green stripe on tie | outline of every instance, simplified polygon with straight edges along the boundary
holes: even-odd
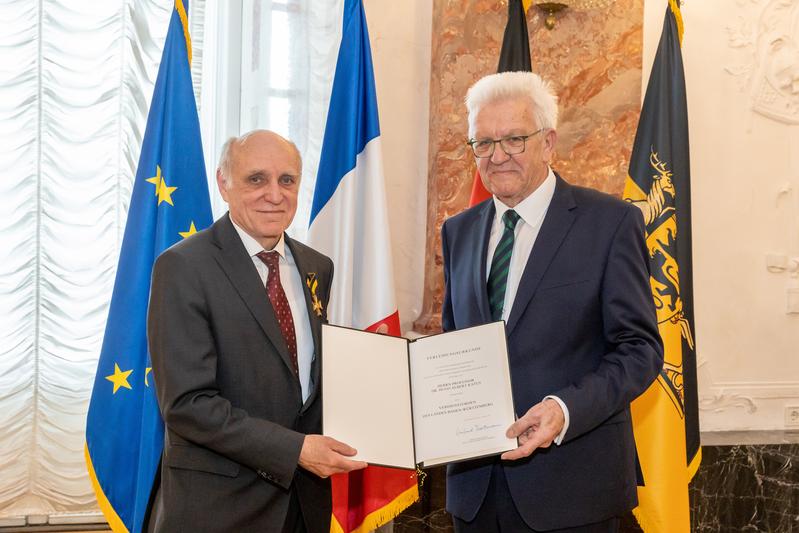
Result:
[[[502,318],[509,268],[513,250],[515,227],[520,217],[514,210],[507,210],[503,215],[502,220],[505,227],[502,235],[498,243],[493,256],[487,284],[488,296],[491,310],[492,320],[496,321]]]
[[[500,257],[495,254],[494,258],[492,261],[491,269],[501,275],[501,270],[509,270],[510,259],[512,255],[512,250],[510,250]]]
[[[513,242],[512,241],[508,242],[500,242],[495,250],[494,254],[494,258],[507,254],[509,254],[512,252],[512,248]]]

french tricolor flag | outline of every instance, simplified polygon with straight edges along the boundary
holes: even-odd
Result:
[[[328,319],[334,324],[399,336],[400,328],[395,297],[381,148],[380,132],[370,45],[362,0],[345,0],[342,34],[311,212],[308,239],[309,245],[332,258],[336,270],[328,310]],[[364,470],[333,477],[333,516],[331,531],[336,533],[367,532],[390,520],[418,498],[416,477],[405,470],[369,466]]]

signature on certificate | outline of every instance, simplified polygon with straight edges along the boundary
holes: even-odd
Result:
[[[492,430],[501,426],[501,424],[496,423],[494,424],[470,424],[459,427],[455,429],[456,436],[460,436],[470,434],[477,434]]]

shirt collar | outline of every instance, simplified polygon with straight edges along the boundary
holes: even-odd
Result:
[[[235,223],[231,216],[230,220],[242,241],[249,256],[253,257],[264,250],[260,243],[243,229]],[[276,251],[282,258],[286,259],[284,233],[283,232],[272,250]]]
[[[556,179],[553,171],[549,167],[547,176],[540,186],[513,208],[520,216],[523,221],[530,225],[534,225],[542,219],[547,210],[555,191]],[[493,200],[495,207],[497,220],[500,220],[504,213],[511,208],[506,205],[493,195]]]

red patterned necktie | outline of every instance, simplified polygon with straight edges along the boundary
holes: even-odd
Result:
[[[263,251],[257,254],[257,257],[263,261],[268,268],[268,275],[266,283],[266,291],[274,311],[289,352],[293,370],[296,376],[299,376],[298,365],[296,336],[293,319],[288,301],[280,280],[279,269],[279,254],[274,251]]]

